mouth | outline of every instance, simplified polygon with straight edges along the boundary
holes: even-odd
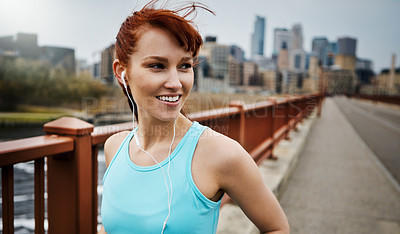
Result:
[[[173,104],[174,103],[178,103],[182,95],[163,95],[159,96],[156,96],[156,98],[164,102]]]

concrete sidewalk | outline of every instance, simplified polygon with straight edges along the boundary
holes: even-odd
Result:
[[[400,193],[385,173],[385,169],[380,166],[375,155],[362,140],[332,99],[326,99],[321,118],[317,119],[309,135],[302,154],[289,182],[281,198],[280,202],[289,220],[292,234],[301,233],[311,234],[316,233],[368,233],[393,234],[400,233]]]
[[[282,190],[285,186],[291,174],[297,163],[311,128],[316,118],[315,114],[297,125],[299,130],[290,132],[290,140],[284,140],[279,143],[274,150],[274,155],[278,156],[278,160],[264,160],[259,166],[261,173],[266,184],[278,198],[280,197]],[[238,206],[231,204],[226,204],[221,208],[217,234],[259,234],[258,230],[248,219]]]

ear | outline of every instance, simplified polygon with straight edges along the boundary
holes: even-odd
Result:
[[[113,68],[114,74],[118,81],[118,82],[122,87],[123,85],[122,79],[121,75],[124,70],[126,70],[126,68],[122,66],[122,65],[118,59],[115,59],[113,63]],[[125,80],[128,85],[127,79],[125,74]]]

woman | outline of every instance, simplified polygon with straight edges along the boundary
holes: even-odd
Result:
[[[157,1],[152,1],[142,9],[128,17],[122,25],[117,36],[116,47],[117,58],[113,64],[114,73],[130,100],[130,104],[137,119],[138,125],[133,131],[115,134],[107,140],[104,147],[107,169],[103,180],[102,219],[103,225],[101,233],[215,233],[217,225],[221,199],[224,193],[228,194],[258,228],[263,233],[290,233],[287,220],[279,204],[269,189],[265,186],[258,169],[252,158],[237,142],[185,117],[181,111],[193,85],[194,74],[193,69],[202,40],[200,35],[186,18],[198,8],[208,9],[198,4],[194,4],[176,11],[152,8]],[[182,11],[187,12],[182,17],[177,14]]]

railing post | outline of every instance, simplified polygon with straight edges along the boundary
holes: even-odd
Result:
[[[277,103],[276,98],[272,97],[268,98],[268,99],[273,105],[272,104],[271,115],[271,131],[270,133],[272,141],[271,152],[271,153],[268,158],[268,159],[277,160],[278,158],[278,157],[274,155],[274,150],[276,142],[275,135],[275,126],[276,120],[275,122],[276,116],[276,107]]]
[[[320,117],[322,112],[322,106],[323,100],[324,96],[323,98],[323,93],[319,93],[317,97],[318,99],[318,106],[317,117]]]
[[[291,130],[290,121],[289,113],[290,115],[289,108],[289,98],[291,97],[287,98],[286,97],[285,110],[285,121],[286,127],[285,136],[285,140],[290,140],[290,138],[289,134]]]
[[[239,109],[240,113],[240,121],[239,138],[239,142],[243,147],[247,147],[245,145],[245,116],[244,105],[245,105],[242,101],[234,100],[236,101],[232,101],[229,103],[229,107],[236,107]]]
[[[45,179],[44,162],[45,162],[44,158],[39,158],[41,159],[36,159],[34,165],[34,187],[35,185],[34,194],[34,205],[35,209],[34,213],[35,217],[35,234],[44,234],[45,232],[44,224],[45,214],[45,201],[44,197],[45,189]]]
[[[93,222],[97,219],[96,214],[93,202],[93,198],[98,195],[93,183],[97,183],[97,178],[94,178],[95,169],[92,163],[92,150],[91,133],[94,127],[93,125],[76,118],[68,117],[61,118],[44,125],[44,131],[48,134],[53,134],[71,136],[74,140],[74,150],[72,153],[60,156],[49,157],[47,161],[48,165],[47,175],[48,181],[48,211],[49,233],[68,233],[88,234],[95,233]]]
[[[13,165],[8,165],[10,166],[6,166],[2,167],[2,209],[3,233],[7,234],[11,234],[14,233],[14,172]]]

